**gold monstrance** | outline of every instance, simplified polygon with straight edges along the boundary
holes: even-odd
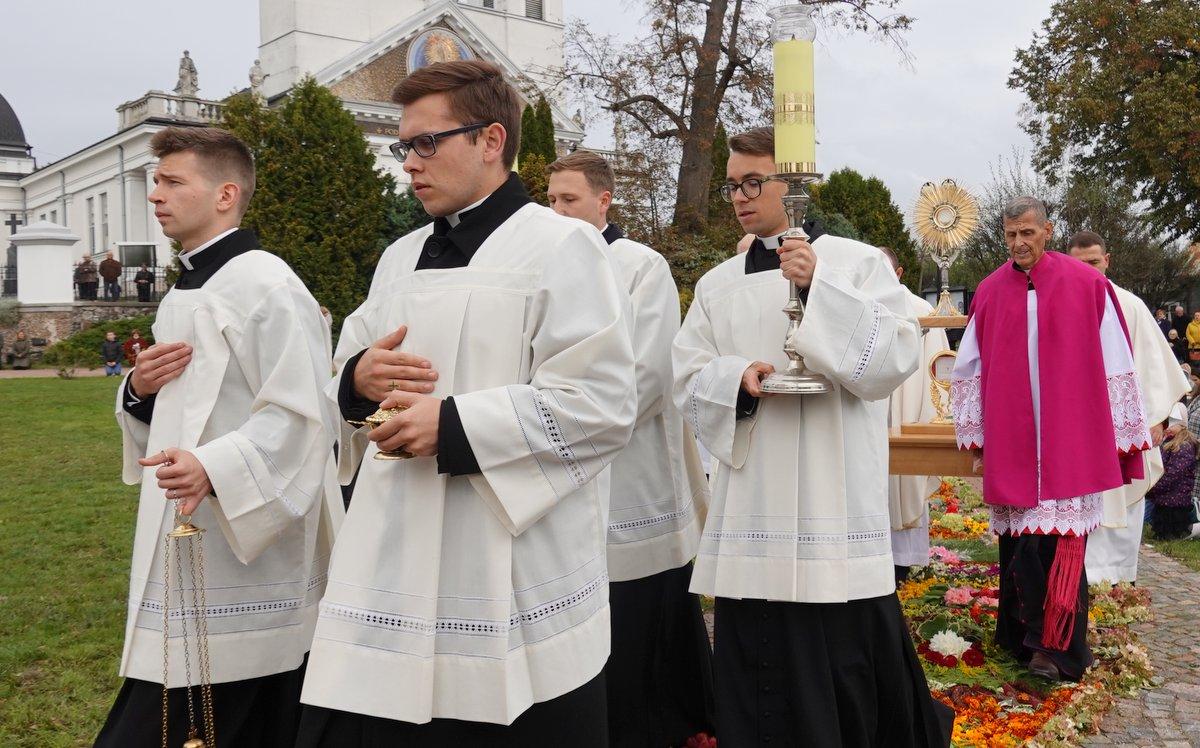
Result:
[[[914,209],[914,227],[925,249],[940,269],[941,293],[933,314],[919,319],[922,327],[960,328],[966,326],[967,318],[954,304],[949,291],[949,268],[956,260],[962,247],[979,226],[979,209],[975,198],[951,179],[945,179],[939,186],[929,181],[922,187]]]
[[[774,70],[774,104],[776,177],[788,184],[788,191],[783,200],[790,226],[782,238],[807,238],[802,227],[811,198],[807,187],[820,180],[815,163],[815,97],[813,41],[816,35],[816,26],[812,18],[813,8],[797,4],[771,8]],[[832,384],[823,376],[808,370],[793,343],[804,316],[804,304],[795,284],[789,283],[789,300],[783,310],[789,321],[784,347],[788,362],[786,369],[772,374],[763,380],[761,387],[764,392],[779,394],[818,394],[832,392]]]
[[[182,748],[212,748],[216,746],[206,612],[204,561],[202,537],[205,530],[192,523],[190,516],[175,512],[175,527],[165,536],[163,614],[163,653],[162,748],[168,748],[168,698],[169,654],[172,584],[172,561],[175,565],[178,578],[179,624],[185,668],[186,701],[188,717],[188,737]],[[191,609],[195,616],[195,650],[199,672],[200,713],[203,724],[203,732],[197,722],[197,711],[193,696],[192,665],[188,629],[189,607],[187,598],[183,556],[186,552],[191,583]]]

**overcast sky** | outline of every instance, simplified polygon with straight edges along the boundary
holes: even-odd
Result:
[[[902,210],[907,214],[922,182],[952,177],[968,188],[988,182],[990,165],[1016,148],[1029,151],[1029,139],[1019,130],[1017,114],[1023,98],[1005,85],[1017,48],[1026,45],[1049,10],[1050,0],[905,0],[902,10],[918,19],[907,38],[913,66],[907,68],[895,49],[862,36],[823,34],[817,43],[818,165],[826,173],[846,165],[882,179],[889,186]],[[198,69],[202,96],[217,98],[244,86],[258,46],[258,3],[251,0],[206,0],[205,4],[142,0],[43,0],[5,4],[5,41],[0,46],[0,91],[16,110],[40,165],[52,162],[116,131],[116,106],[153,88],[168,90],[174,87],[181,50],[189,49]],[[636,13],[614,13],[612,2],[565,0],[565,12],[609,33],[633,36],[641,25]],[[601,146],[610,134],[597,131],[587,141]]]

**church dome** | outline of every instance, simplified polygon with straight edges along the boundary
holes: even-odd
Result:
[[[12,155],[29,156],[31,148],[25,138],[22,126],[15,112],[5,98],[0,94],[0,151],[7,151]]]

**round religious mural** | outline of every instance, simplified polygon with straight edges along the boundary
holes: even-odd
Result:
[[[447,29],[438,28],[426,31],[416,38],[409,46],[407,61],[407,68],[410,73],[421,68],[434,63],[471,59],[475,58],[475,54],[460,38]]]

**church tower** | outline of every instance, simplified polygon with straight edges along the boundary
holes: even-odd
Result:
[[[452,6],[464,14],[510,59],[521,69],[530,72],[562,66],[563,29],[562,0],[260,0],[260,59],[266,77],[262,91],[269,99],[287,91],[304,75],[317,73],[387,35],[390,30],[419,16],[434,15]]]

